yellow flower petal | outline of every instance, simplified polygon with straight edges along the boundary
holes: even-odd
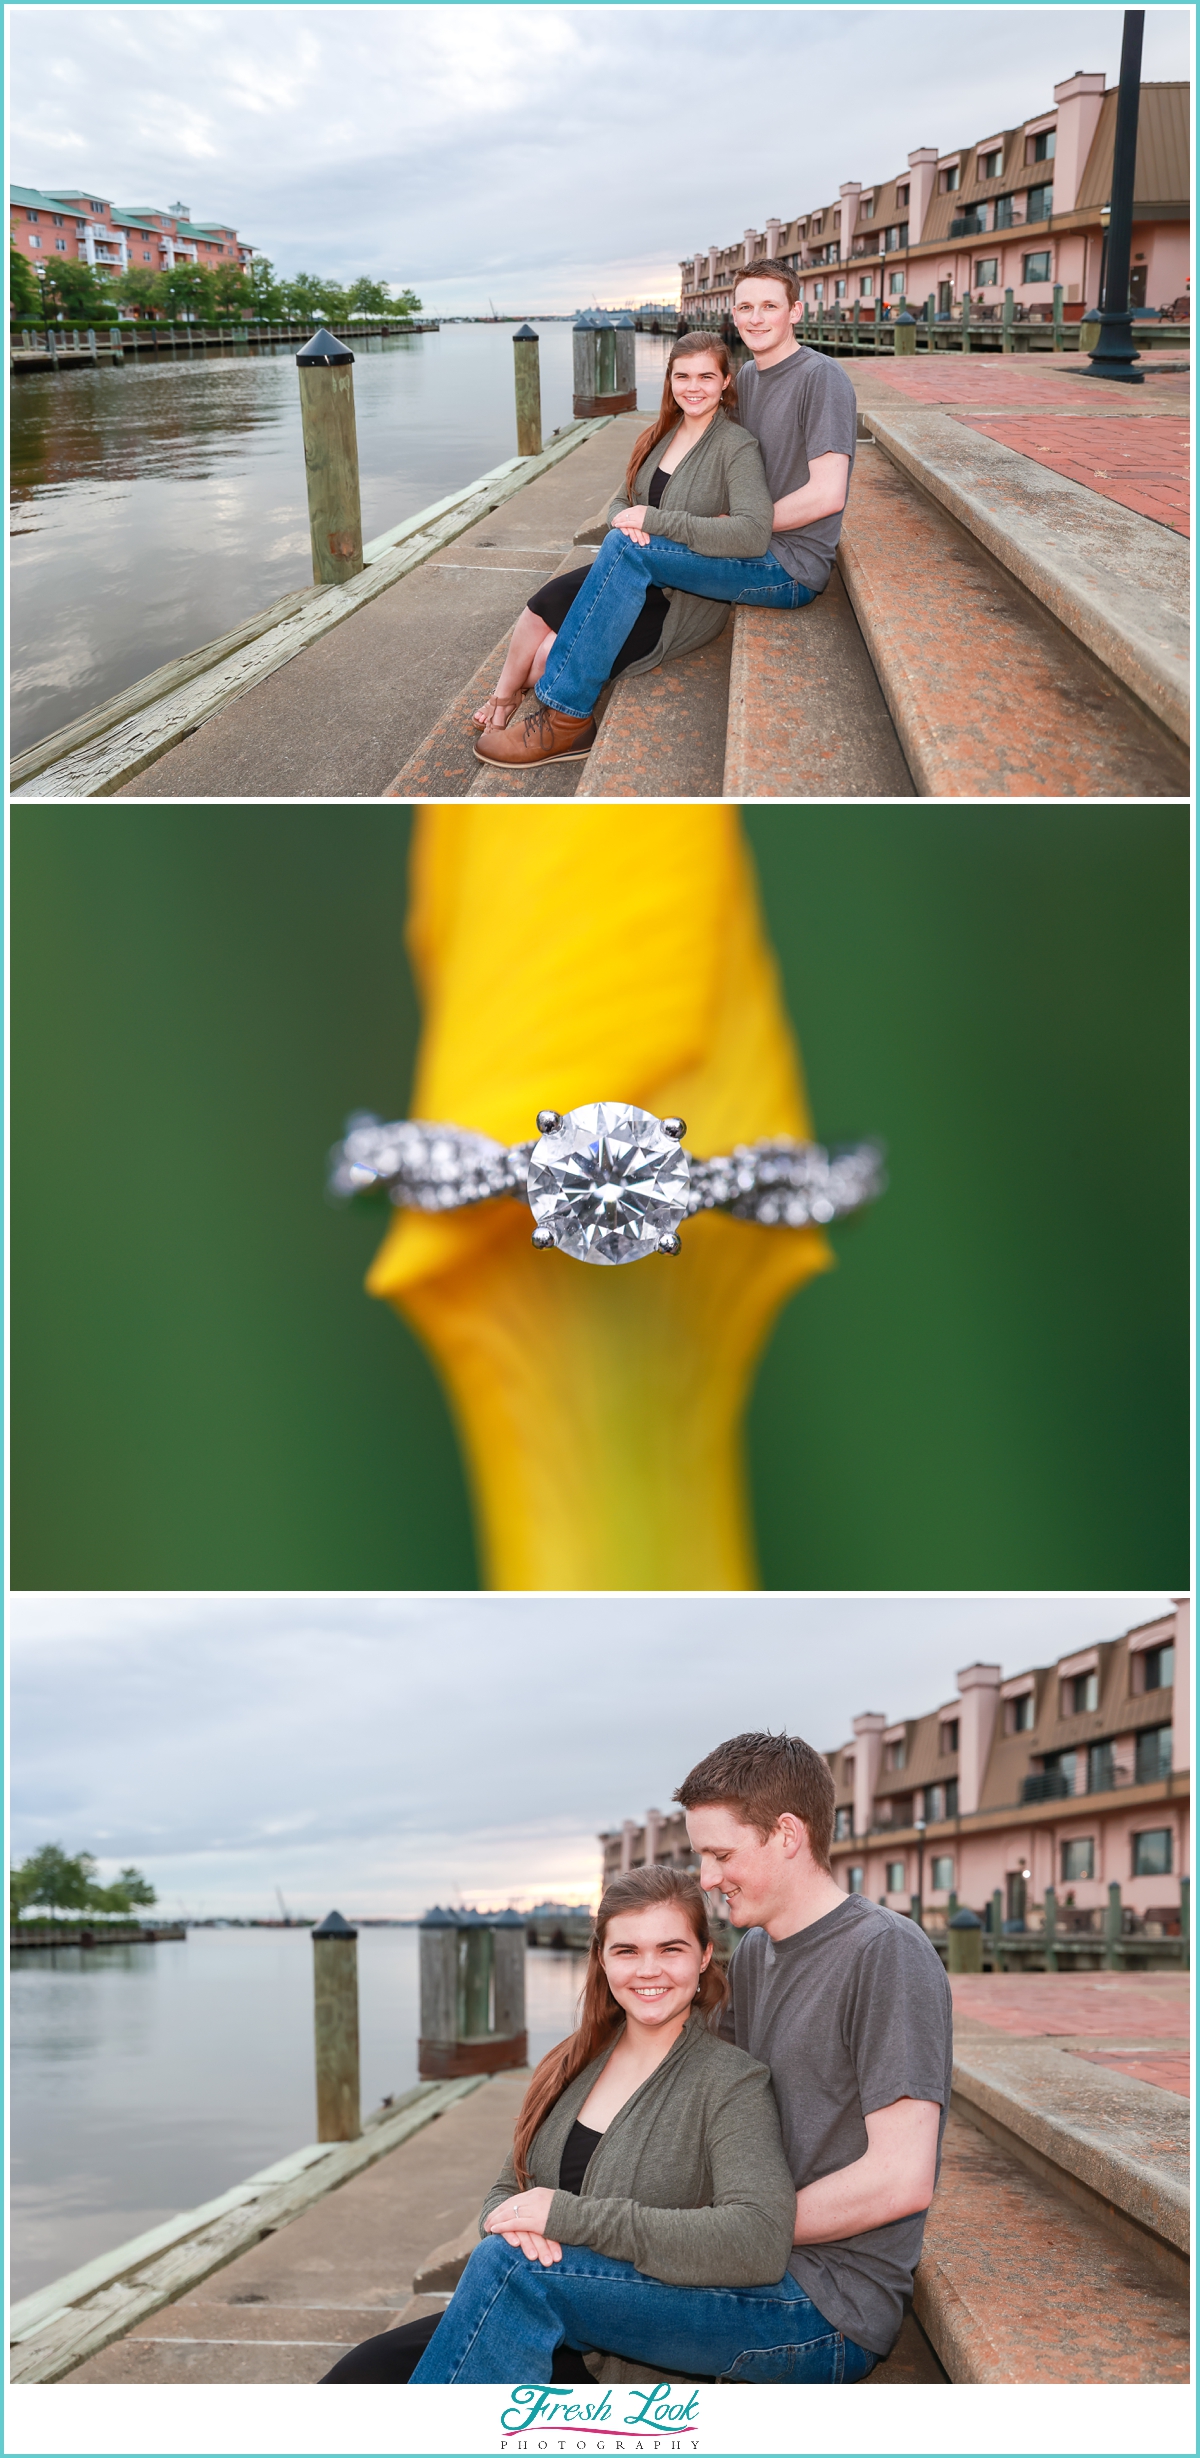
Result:
[[[399,1212],[368,1277],[368,1288],[402,1312],[433,1352],[455,1410],[475,1499],[486,1583],[501,1588],[737,1588],[755,1584],[740,1444],[740,1420],[755,1362],[785,1296],[833,1259],[819,1230],[772,1231],[710,1213],[684,1226],[682,1256],[608,1270],[533,1251],[525,1207],[500,1201],[444,1217]],[[736,813],[727,806],[426,806],[414,833],[409,941],[425,1016],[410,1115],[478,1129],[507,1142],[533,1137],[537,1110],[615,1099],[686,1119],[688,1148],[703,1156],[772,1135],[812,1133],[799,1062],[760,918],[753,874]]]

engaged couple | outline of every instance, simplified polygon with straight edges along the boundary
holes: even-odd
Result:
[[[751,359],[735,376],[725,344],[699,332],[682,336],[671,350],[658,419],[635,442],[622,491],[607,508],[609,531],[593,564],[554,578],[535,594],[518,621],[496,690],[475,716],[478,759],[519,768],[585,757],[595,739],[594,708],[606,683],[625,671],[644,671],[713,639],[724,629],[730,603],[801,609],[823,591],[832,569],[855,451],[856,396],[839,364],[799,345],[793,328],[798,292],[793,273],[773,259],[761,259],[737,276],[733,316]]]
[[[757,2384],[860,2382],[890,2350],[903,2320],[936,2180],[951,2083],[951,1990],[934,1946],[914,1922],[837,1888],[829,1867],[835,1789],[826,1762],[800,1738],[745,1733],[713,1750],[678,1788],[700,1874],[651,1865],[613,1880],[601,1900],[576,2031],[537,2066],[520,2110],[511,2157],[483,2208],[480,2239],[445,2313],[378,2335],[350,2353],[325,2378],[333,2383],[583,2383],[684,2379]],[[740,1939],[726,1980],[714,1962],[703,1890],[722,1892]]]

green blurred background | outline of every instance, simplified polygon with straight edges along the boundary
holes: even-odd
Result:
[[[892,1188],[871,1216],[834,1232],[840,1266],[791,1301],[767,1353],[750,1413],[749,1445],[764,1585],[775,1587],[1173,1587],[1188,1579],[1188,814],[1183,807],[770,807],[745,814],[822,1138],[886,1137]],[[18,1587],[472,1587],[478,1579],[456,1442],[433,1372],[403,1324],[361,1289],[382,1216],[331,1210],[321,1198],[322,1155],[352,1107],[404,1114],[418,1019],[401,943],[410,814],[404,808],[132,807],[13,808],[13,1584]]]

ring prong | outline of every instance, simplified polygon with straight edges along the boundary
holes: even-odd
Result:
[[[534,1248],[539,1251],[545,1251],[554,1247],[556,1242],[553,1230],[547,1224],[537,1226],[532,1234],[531,1242]]]
[[[663,1133],[674,1140],[681,1140],[686,1130],[686,1123],[682,1118],[672,1117],[662,1120]]]
[[[540,1136],[548,1136],[557,1133],[564,1123],[562,1115],[553,1109],[544,1109],[537,1112],[536,1125]]]
[[[681,1240],[675,1232],[666,1232],[657,1240],[657,1250],[661,1255],[676,1256],[681,1252]]]

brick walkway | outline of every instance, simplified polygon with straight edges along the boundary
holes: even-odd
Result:
[[[1072,2052],[1091,2063],[1105,2066],[1190,2098],[1190,2058],[1187,2050],[1190,1986],[1188,1974],[1167,1971],[1158,1973],[1014,1973],[953,1976],[951,1983],[956,2015],[1015,2036],[1057,2036],[1078,2043],[1091,2038],[1096,2046],[1075,2045]]]
[[[948,353],[902,366],[882,360],[853,362],[847,372],[923,406],[950,405],[978,409],[1029,406],[1087,411],[1101,404],[1119,407],[1123,414],[1141,415],[1145,402],[1186,402],[1190,380],[1188,372],[1165,372],[1146,362],[1146,383],[1132,388],[1077,374],[1072,361],[1038,365],[1019,355],[998,359],[955,358]]]
[[[970,416],[962,422],[1066,477],[1184,535],[1190,535],[1190,480],[1189,441],[1186,422],[1176,416],[1131,418],[1058,416],[1038,418]]]

